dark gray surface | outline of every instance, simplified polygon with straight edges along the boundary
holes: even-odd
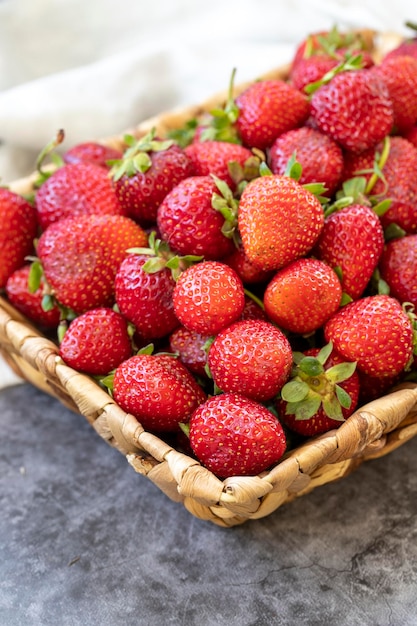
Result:
[[[0,391],[0,626],[156,625],[215,626],[323,625],[330,626],[386,625],[401,626],[417,624],[417,439],[384,458],[364,464],[352,476],[320,488],[260,520],[227,530],[194,518],[182,506],[172,502],[145,478],[137,475],[118,452],[108,447],[81,417],[63,408],[59,403],[26,384]]]

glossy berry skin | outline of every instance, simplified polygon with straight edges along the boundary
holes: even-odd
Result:
[[[383,79],[388,89],[389,94],[393,107],[394,119],[393,123],[397,133],[404,133],[413,127],[417,120],[417,58],[413,58],[409,56],[394,56],[383,61],[383,62],[375,66],[372,71]]]
[[[324,226],[314,250],[317,257],[333,268],[340,268],[343,291],[355,300],[359,298],[365,290],[379,261],[384,245],[384,233],[379,219],[373,209],[367,206],[358,204],[352,204],[329,215],[325,220]]]
[[[234,244],[231,238],[226,237],[221,231],[225,221],[221,213],[212,207],[212,195],[220,192],[211,176],[192,176],[178,183],[162,202],[157,211],[157,225],[162,239],[168,242],[171,249],[182,255],[192,254],[204,256],[205,260],[213,260],[220,259],[234,250]]]
[[[132,355],[132,346],[128,331],[127,320],[119,313],[110,308],[100,307],[86,312],[75,318],[70,324],[64,335],[60,345],[60,355],[66,364],[78,371],[93,375],[106,375],[121,363]]]
[[[112,147],[92,141],[76,144],[64,153],[63,158],[65,163],[71,163],[86,162],[95,164],[107,169],[109,168],[108,162],[115,159],[121,159],[123,155],[121,151]]]
[[[260,176],[250,182],[243,191],[239,205],[238,224],[244,250],[249,260],[264,270],[276,270],[306,254],[312,249],[322,229],[324,221],[324,213],[319,201],[315,196],[296,181],[286,176]]]
[[[124,216],[104,215],[83,215],[63,219],[50,225],[42,234],[38,242],[37,253],[43,268],[45,277],[57,300],[77,313],[101,306],[112,306],[114,301],[114,280],[120,264],[127,255],[127,250],[132,247],[147,246],[147,236],[144,230],[132,220]]]
[[[281,424],[265,406],[236,393],[226,393],[217,396],[213,396],[195,410],[190,419],[190,444],[195,455],[201,463],[220,478],[225,478],[237,475],[256,475],[278,462],[286,449],[286,439]]]
[[[263,270],[249,260],[243,247],[240,243],[237,247],[235,245],[232,253],[222,258],[222,261],[234,269],[245,285],[255,285],[261,283],[267,283],[272,278],[273,272],[272,270]]]
[[[234,270],[228,266],[218,261],[205,261],[189,267],[179,277],[173,293],[174,310],[177,317],[184,326],[204,335],[213,335],[240,318],[245,306],[245,297],[244,288],[241,280]]]
[[[305,420],[296,419],[295,414],[290,414],[286,412],[287,403],[281,399],[277,401],[276,406],[280,420],[290,429],[294,432],[306,437],[312,437],[330,430],[339,428],[343,422],[327,416],[322,405],[319,409],[313,416]],[[360,383],[358,374],[355,370],[351,376],[338,384],[349,394],[351,401],[350,408],[345,408],[341,407],[342,415],[345,420],[354,412],[358,404],[360,389]],[[333,350],[325,364],[325,371],[338,364],[344,363],[347,360],[343,358]],[[319,349],[310,349],[303,352],[304,356],[317,356]]]
[[[402,303],[409,302],[417,309],[417,234],[391,240],[386,245],[381,257],[379,267],[382,278],[388,283],[390,290],[390,294],[396,298]]]
[[[163,337],[168,334],[178,326],[179,322],[174,312],[172,297],[175,285],[170,269],[164,268],[157,272],[148,273],[142,268],[149,258],[144,255],[129,254],[121,263],[117,271],[115,279],[115,297],[119,310],[130,322],[134,324],[137,332],[142,340],[148,341]]]
[[[248,147],[264,150],[269,147],[278,136],[284,132],[302,125],[308,117],[310,108],[308,98],[294,87],[281,80],[265,80],[255,82],[236,98],[236,103],[239,109],[239,115],[237,121],[237,127],[243,144]]]
[[[302,173],[298,183],[304,184],[321,182],[326,188],[326,195],[331,196],[335,191],[341,179],[343,170],[343,152],[336,142],[326,135],[314,129],[305,126],[288,132],[279,136],[270,148],[268,161],[271,171],[275,174],[284,175],[288,162],[292,155],[296,152],[296,159],[302,167]]]
[[[324,75],[335,67],[339,63],[339,59],[325,54],[318,54],[305,58],[301,58],[292,68],[290,74],[290,83],[295,87],[302,92],[308,84],[321,80]]]
[[[37,233],[38,226],[36,212],[32,205],[27,202],[23,197],[5,188],[0,187],[0,221],[1,225],[0,234],[0,288],[4,288],[10,275],[17,269],[23,265],[25,261],[25,257],[33,252],[33,243]]]
[[[56,329],[60,321],[60,310],[56,305],[49,310],[45,311],[42,307],[42,301],[44,294],[42,285],[34,292],[29,291],[28,284],[30,269],[30,264],[26,264],[13,272],[9,277],[5,287],[7,298],[13,306],[31,321],[44,329]]]
[[[391,203],[390,208],[379,218],[384,229],[394,222],[407,233],[417,232],[417,210],[416,206],[417,188],[417,149],[409,142],[400,136],[392,136],[390,140],[389,153],[386,161],[382,169],[384,180],[378,178],[372,190],[372,195],[376,196],[379,200],[390,199]],[[379,143],[376,147],[357,155],[350,153],[345,153],[345,164],[343,178],[345,180],[373,168],[377,153],[382,154],[383,144]],[[369,180],[371,173],[360,174]]]
[[[183,179],[192,174],[191,164],[185,152],[178,145],[173,145],[165,150],[149,152],[152,164],[146,172],[136,171],[131,177],[126,174],[119,179],[113,181],[113,186],[119,201],[129,217],[145,226],[156,221],[158,207],[168,193]]]
[[[56,170],[42,185],[36,193],[36,208],[40,225],[43,231],[51,224],[64,218],[79,215],[90,215],[94,214],[109,215],[121,215],[126,214],[114,192],[107,172],[103,167],[89,162],[79,162],[65,165]]]
[[[194,374],[203,378],[207,378],[205,367],[207,360],[207,355],[204,347],[209,337],[198,333],[181,326],[173,331],[169,337],[169,346],[172,353],[177,354],[180,361]]]
[[[336,274],[330,266],[320,260],[311,258],[305,258],[297,260],[278,271],[266,287],[264,294],[264,304],[266,313],[271,321],[279,327],[298,334],[308,334],[320,328],[339,308],[342,295],[342,287]]]
[[[383,80],[369,69],[346,71],[336,75],[329,83],[322,86],[313,94],[311,101],[311,115],[318,129],[329,136],[343,148],[357,153],[375,146],[381,140],[391,131],[394,119],[393,109],[388,90]]]
[[[256,320],[241,320],[227,327],[217,335],[208,352],[208,364],[215,384],[224,392],[236,392],[259,402],[264,402],[274,397],[279,391],[288,378],[292,365],[292,351],[289,341],[281,331],[268,321]]]
[[[231,189],[235,189],[235,184],[229,172],[229,163],[233,162],[237,163],[243,168],[246,161],[253,156],[251,151],[247,148],[238,144],[213,140],[215,141],[206,141],[194,142],[185,148],[185,152],[191,161],[193,174],[197,176],[206,176],[212,174],[225,181]]]
[[[173,356],[157,354],[153,355],[139,354],[128,359],[118,366],[114,374],[113,389],[114,399],[123,410],[135,416],[146,431],[168,432],[177,431],[179,422],[187,422],[191,414],[206,398],[205,394],[186,367]]]
[[[413,333],[412,324],[408,316],[395,298],[385,295],[375,295],[359,299],[344,306],[327,322],[324,328],[324,335],[327,342],[332,341],[335,350],[347,361],[357,361],[357,369],[371,376],[391,377],[403,372],[412,356],[413,346]]]

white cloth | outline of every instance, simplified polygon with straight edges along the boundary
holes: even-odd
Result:
[[[64,128],[66,134],[65,149],[81,141],[114,135],[148,117],[170,108],[198,102],[227,87],[232,68],[237,67],[237,82],[245,81],[290,60],[296,45],[310,32],[329,29],[335,24],[342,29],[367,27],[382,31],[406,32],[404,20],[417,21],[417,7],[410,8],[410,0],[360,0],[352,2],[344,0],[213,0],[206,2],[195,0],[88,0],[0,0],[0,181],[4,184],[31,172],[40,149],[52,138],[58,128]],[[7,377],[1,365],[0,387]]]

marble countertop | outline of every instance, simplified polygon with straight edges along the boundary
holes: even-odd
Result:
[[[83,418],[26,383],[0,390],[0,623],[9,626],[76,626],[128,626],[132,625],[236,626],[303,625],[320,626],[411,626],[417,623],[417,438],[384,458],[365,463],[355,473],[284,506],[268,517],[227,530],[194,518],[180,505],[172,502],[149,481],[135,473],[122,456],[100,439]]]

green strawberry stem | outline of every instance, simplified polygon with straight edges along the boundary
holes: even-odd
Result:
[[[350,54],[348,53],[342,61],[328,72],[319,80],[309,84],[304,87],[304,90],[307,95],[311,96],[322,86],[329,83],[337,74],[346,71],[351,71],[361,69],[363,66],[363,55],[358,53]]]
[[[39,175],[35,183],[35,187],[40,187],[51,175],[52,171],[46,171],[43,169],[45,160],[48,156],[51,159],[52,163],[59,167],[63,165],[63,161],[61,157],[53,151],[65,140],[65,133],[63,129],[59,129],[53,139],[42,149],[37,158],[36,163],[36,169]]]
[[[118,159],[110,161],[111,168],[110,175],[116,182],[125,175],[131,177],[138,173],[144,173],[148,171],[152,165],[152,161],[149,152],[157,152],[166,150],[175,143],[171,139],[162,141],[155,139],[156,132],[156,128],[152,128],[150,132],[144,136],[138,139],[131,135],[124,135],[124,143],[128,146],[123,155],[122,159]]]

